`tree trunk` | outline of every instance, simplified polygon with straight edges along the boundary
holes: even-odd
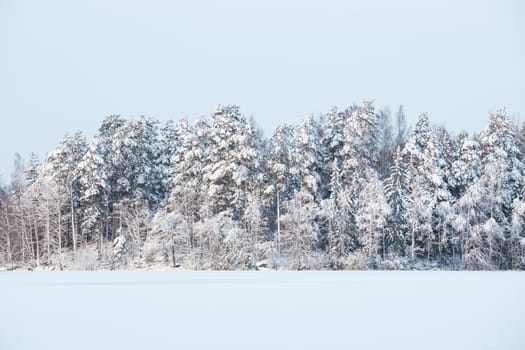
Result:
[[[386,251],[385,242],[386,242],[385,237],[385,230],[383,226],[381,235],[382,237],[382,257],[384,260],[386,255]]]
[[[50,219],[51,221],[50,215],[49,202],[47,202],[46,205],[47,206],[46,213],[46,236],[47,256],[47,263],[49,267],[51,264],[51,243],[50,224]]]
[[[431,247],[431,240],[430,233],[427,240],[427,261],[430,261]]]
[[[24,219],[25,218],[21,218],[21,230],[22,228],[21,235],[21,243],[22,261],[24,264],[26,259],[25,257],[25,253],[26,247],[29,247],[29,243],[27,239],[27,230],[26,223]]]
[[[77,235],[75,222],[74,205],[73,192],[71,188],[70,195],[71,215],[71,228],[72,232],[73,248],[73,261],[74,261],[76,257],[77,239]]]
[[[414,261],[415,257],[415,231],[414,227],[412,227],[411,234],[411,260]]]
[[[35,253],[35,248],[33,240],[33,236],[32,223],[30,219],[28,219],[28,233],[26,238],[28,241],[29,250],[31,255],[31,260],[35,259],[36,254]],[[22,220],[24,220],[23,217]]]
[[[277,248],[279,256],[280,254],[280,233],[281,235],[280,228],[280,194],[278,190],[277,192],[277,233]]]
[[[33,217],[33,224],[35,241],[36,253],[36,264],[39,265],[40,265],[40,250],[38,232],[38,227],[36,223],[36,217]]]
[[[171,236],[172,240],[171,252],[172,254],[172,262],[173,268],[176,268],[176,264],[175,247],[175,242],[173,232]]]
[[[62,270],[62,220],[61,215],[60,206],[58,206],[58,212],[57,210],[58,216],[58,243],[59,261],[59,269]]]
[[[12,255],[11,242],[10,237],[10,233],[9,216],[7,208],[4,208],[6,224],[6,228],[5,232],[6,238],[7,249],[8,263],[12,263],[13,259]]]

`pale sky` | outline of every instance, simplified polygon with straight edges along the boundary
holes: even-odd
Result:
[[[5,182],[9,179],[14,153],[18,152],[26,159],[32,150],[42,157],[55,146],[65,133],[81,130],[91,137],[104,117],[111,114],[120,114],[126,117],[151,116],[161,120],[210,115],[218,104],[237,103],[244,114],[253,115],[269,136],[279,122],[296,123],[308,115],[326,112],[333,106],[345,107],[372,98],[377,108],[404,104],[410,124],[414,122],[420,112],[427,112],[434,123],[446,125],[451,131],[478,131],[486,124],[488,113],[504,106],[516,118],[525,119],[525,1],[515,0],[473,1],[401,1],[383,0],[333,1],[277,0],[255,1],[238,0],[214,1],[110,1],[104,0],[74,1],[66,0],[48,1],[0,0],[0,171]]]

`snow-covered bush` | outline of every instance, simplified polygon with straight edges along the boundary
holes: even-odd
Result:
[[[121,264],[126,265],[128,261],[128,259],[127,255],[129,250],[129,246],[128,239],[122,234],[118,235],[113,242],[113,248],[112,252],[113,256],[113,261],[117,266]]]
[[[366,270],[370,268],[370,257],[368,257],[367,253],[359,250],[349,253],[343,262],[344,269],[349,270]]]

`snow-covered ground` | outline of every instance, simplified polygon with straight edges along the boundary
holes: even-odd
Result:
[[[525,349],[525,273],[511,272],[348,272],[219,272],[146,271],[140,272],[16,272],[0,274],[0,350],[35,349],[238,349],[454,349]]]

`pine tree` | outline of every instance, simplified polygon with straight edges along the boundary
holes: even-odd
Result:
[[[461,197],[467,187],[469,186],[478,179],[481,173],[481,165],[478,153],[479,147],[479,143],[475,140],[470,138],[466,132],[462,132],[458,137],[455,159],[451,165],[451,173],[449,181],[453,195],[457,198]]]
[[[377,167],[378,157],[377,141],[378,137],[378,118],[371,101],[365,101],[363,106],[353,112],[346,121],[344,132],[345,142],[342,150],[343,160],[343,169],[348,184],[353,177],[359,177],[359,174],[369,168],[373,168]]]
[[[174,167],[173,158],[175,154],[180,146],[180,138],[181,130],[177,130],[173,121],[169,119],[160,130],[159,152],[159,162],[163,188],[163,193],[167,196],[170,192],[172,188],[172,184],[174,173]],[[188,123],[185,118],[181,123]]]
[[[523,156],[520,151],[517,136],[517,132],[515,126],[507,114],[505,110],[500,110],[494,114],[490,115],[488,128],[482,132],[480,136],[480,156],[483,167],[490,163],[501,161],[504,166],[503,170],[508,173],[509,188],[515,197],[520,193],[523,182],[523,176],[524,166],[522,160]]]
[[[510,261],[510,268],[525,270],[525,202],[522,192],[521,198],[514,199],[512,206],[512,217],[510,238],[508,244],[509,248],[508,252]]]
[[[322,202],[321,209],[322,215],[327,222],[328,257],[331,267],[335,269],[343,269],[344,261],[349,252],[356,249],[358,245],[357,230],[355,226],[354,214],[351,205],[351,200],[343,185],[342,174],[336,157],[332,168],[332,172],[330,184],[330,197]]]
[[[427,242],[427,260],[436,259],[443,259],[443,252],[449,249],[452,233],[448,224],[448,221],[451,214],[451,204],[453,200],[448,182],[452,160],[452,144],[449,135],[441,129],[433,129],[426,152],[425,163],[427,175],[427,183],[430,192],[434,199],[434,206],[432,212],[432,225],[433,231]]]
[[[387,219],[385,248],[387,255],[392,255],[393,257],[402,256],[406,254],[405,248],[408,241],[407,236],[409,228],[407,221],[407,208],[410,203],[409,185],[408,181],[406,165],[401,153],[399,146],[394,157],[393,164],[391,168],[391,175],[385,180],[385,192],[391,211]]]
[[[290,172],[293,177],[296,184],[296,189],[300,190],[305,196],[309,196],[311,201],[317,201],[321,198],[320,189],[320,171],[319,167],[321,163],[319,159],[320,141],[318,132],[319,128],[313,117],[310,117],[303,121],[300,126],[296,129],[294,136],[291,154],[291,161],[292,165]]]
[[[440,127],[436,129],[437,136],[437,141],[439,152],[439,158],[437,163],[441,171],[443,182],[443,186],[442,190],[449,193],[445,193],[446,200],[451,195],[452,185],[450,184],[452,176],[452,165],[456,159],[456,151],[457,147],[454,140],[449,133],[444,127]]]
[[[99,250],[103,236],[106,232],[106,219],[109,213],[108,202],[108,186],[104,160],[102,156],[102,146],[100,137],[95,137],[89,146],[87,151],[76,168],[75,173],[80,189],[80,204],[82,209],[81,216],[81,239],[85,243],[94,239],[99,243]]]
[[[199,220],[199,213],[205,197],[203,173],[209,149],[208,140],[209,126],[205,118],[201,118],[196,123],[194,128],[190,126],[186,120],[179,122],[177,126],[177,139],[179,144],[172,158],[172,168],[171,190],[168,202],[168,210],[171,212],[176,212],[181,215],[189,231],[189,250],[191,254],[196,245],[193,227],[194,223]]]
[[[394,136],[391,118],[391,113],[389,109],[385,109],[380,111],[378,115],[378,139],[376,140],[378,152],[377,169],[381,179],[385,178],[389,175],[392,164],[395,149],[394,146]]]
[[[280,237],[281,233],[280,222],[280,218],[282,210],[282,203],[290,199],[293,188],[293,184],[290,171],[291,161],[291,140],[293,131],[291,127],[284,125],[280,125],[276,130],[269,142],[269,147],[265,161],[265,177],[266,181],[265,188],[263,193],[270,205],[271,211],[269,215],[271,219],[269,221],[270,229],[276,230],[276,238],[277,246],[280,246]]]
[[[322,125],[323,134],[322,143],[328,154],[326,161],[326,166],[330,167],[337,158],[338,165],[342,163],[341,155],[344,144],[344,129],[346,120],[348,116],[347,113],[339,111],[335,106],[327,115],[325,121]]]
[[[443,234],[443,227],[438,231],[436,224],[441,222],[445,218],[441,217],[445,212],[441,203],[451,201],[451,196],[447,179],[447,173],[451,159],[445,159],[444,147],[441,141],[446,140],[447,136],[443,137],[438,129],[431,129],[427,115],[421,115],[414,131],[408,140],[402,154],[407,158],[408,166],[408,178],[412,202],[411,215],[423,215],[419,217],[410,217],[412,230],[418,227],[425,228],[415,232],[411,232],[411,257],[415,258],[414,254],[424,257],[429,261],[438,255],[446,241],[439,240],[438,237]],[[430,212],[423,210],[422,205],[427,205]]]
[[[31,153],[29,159],[25,168],[26,182],[28,186],[31,186],[37,179],[39,175],[41,167],[41,163],[38,157],[35,153]]]
[[[320,133],[321,137],[320,142],[321,149],[320,154],[320,163],[321,173],[320,175],[322,179],[329,179],[331,175],[333,165],[336,160],[340,166],[342,163],[342,152],[345,140],[344,137],[344,129],[346,120],[348,117],[348,111],[340,111],[335,107],[333,107],[320,124],[321,128]],[[323,199],[327,198],[331,195],[328,181],[321,181],[323,195]]]
[[[234,220],[238,220],[241,216],[246,199],[246,195],[249,191],[259,165],[257,150],[254,143],[255,130],[248,122],[245,117],[241,115],[237,106],[219,106],[213,117],[210,133],[210,140],[211,144],[208,163],[203,170],[204,178],[208,185],[208,195],[214,200],[214,212],[218,213],[227,210],[232,210]]]
[[[365,101],[362,107],[356,107],[352,109],[346,121],[344,132],[345,141],[342,151],[342,175],[344,189],[345,207],[347,214],[347,220],[345,225],[350,236],[351,245],[354,246],[356,241],[359,242],[356,218],[357,212],[361,206],[360,201],[360,194],[363,190],[364,182],[360,180],[370,171],[376,168],[378,164],[378,150],[377,146],[378,134],[378,116],[375,111],[371,101]]]
[[[154,119],[142,117],[135,122],[131,123],[131,128],[128,135],[128,143],[126,148],[129,151],[127,159],[131,166],[132,170],[129,174],[129,179],[131,183],[131,197],[151,207],[156,207],[165,196],[163,182],[163,177],[160,165],[161,160],[159,156],[160,152],[160,143],[158,137],[158,122]]]
[[[523,157],[520,151],[516,128],[504,109],[489,116],[489,126],[480,134],[480,156],[484,175],[480,179],[485,186],[485,190],[487,194],[486,211],[484,215],[494,219],[503,235],[503,240],[499,259],[493,261],[496,265],[501,264],[504,268],[509,268],[511,263],[510,259],[502,259],[510,256],[511,244],[511,229],[510,225],[513,199],[519,198],[523,185],[524,165],[522,161]]]
[[[126,177],[126,174],[122,174],[126,171],[125,159],[121,150],[125,147],[123,143],[128,133],[129,122],[118,115],[110,115],[104,119],[95,138],[97,138],[97,153],[101,158],[100,162],[104,168],[104,172],[106,177],[108,201],[111,203],[117,203],[121,198],[126,196],[129,192],[129,182]]]

